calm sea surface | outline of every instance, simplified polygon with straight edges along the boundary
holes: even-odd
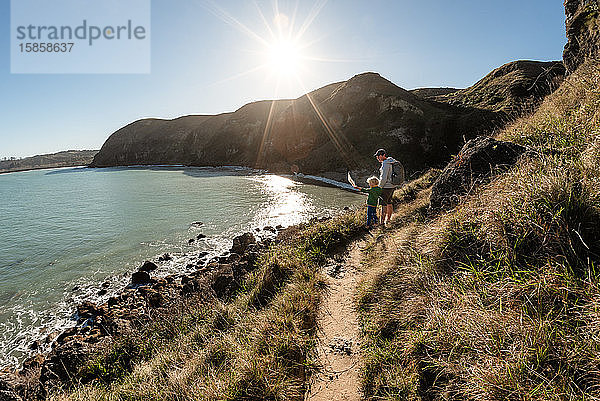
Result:
[[[365,201],[361,196],[337,189],[301,184],[280,176],[262,174],[243,169],[157,168],[118,168],[102,169],[72,168],[0,174],[0,368],[20,362],[30,352],[29,345],[35,340],[42,340],[50,333],[73,324],[72,316],[77,302],[90,298],[101,301],[123,287],[134,270],[145,260],[166,252],[174,254],[176,260],[162,264],[158,274],[180,273],[186,257],[203,250],[217,253],[229,248],[233,235],[267,225],[290,225],[305,221],[314,216],[336,215],[344,206],[355,206]],[[99,283],[109,282],[108,294],[98,297]],[[208,237],[189,245],[187,241],[200,233]],[[205,224],[199,228],[190,225],[196,220]]]

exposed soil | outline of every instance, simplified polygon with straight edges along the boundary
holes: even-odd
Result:
[[[360,256],[360,240],[350,245],[347,258],[341,262],[333,262],[325,267],[328,281],[328,291],[321,305],[318,318],[319,332],[317,350],[321,366],[320,370],[312,376],[309,389],[304,399],[313,401],[350,400],[361,400],[360,381],[360,353],[358,317],[354,302],[357,284],[360,275],[359,266]]]

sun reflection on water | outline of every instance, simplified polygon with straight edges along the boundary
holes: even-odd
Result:
[[[298,183],[288,178],[275,175],[264,175],[266,176],[254,177],[253,180],[259,183],[261,191],[269,196],[270,200],[262,211],[258,214],[257,218],[264,225],[280,225],[287,226],[300,223],[314,208],[307,195],[297,190]]]

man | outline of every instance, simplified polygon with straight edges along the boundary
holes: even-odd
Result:
[[[392,182],[392,163],[396,162],[392,157],[387,157],[385,149],[378,149],[374,155],[381,164],[380,170],[379,185],[382,189],[382,196],[381,194],[382,201],[381,224],[384,225],[391,220],[391,217],[393,212],[392,197],[396,186]]]

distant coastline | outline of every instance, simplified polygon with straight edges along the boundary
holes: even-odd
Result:
[[[18,172],[45,169],[67,167],[73,167],[86,166],[90,164],[94,157],[98,152],[98,150],[68,150],[55,153],[32,156],[20,159],[4,160],[0,160],[0,174],[5,173]]]

